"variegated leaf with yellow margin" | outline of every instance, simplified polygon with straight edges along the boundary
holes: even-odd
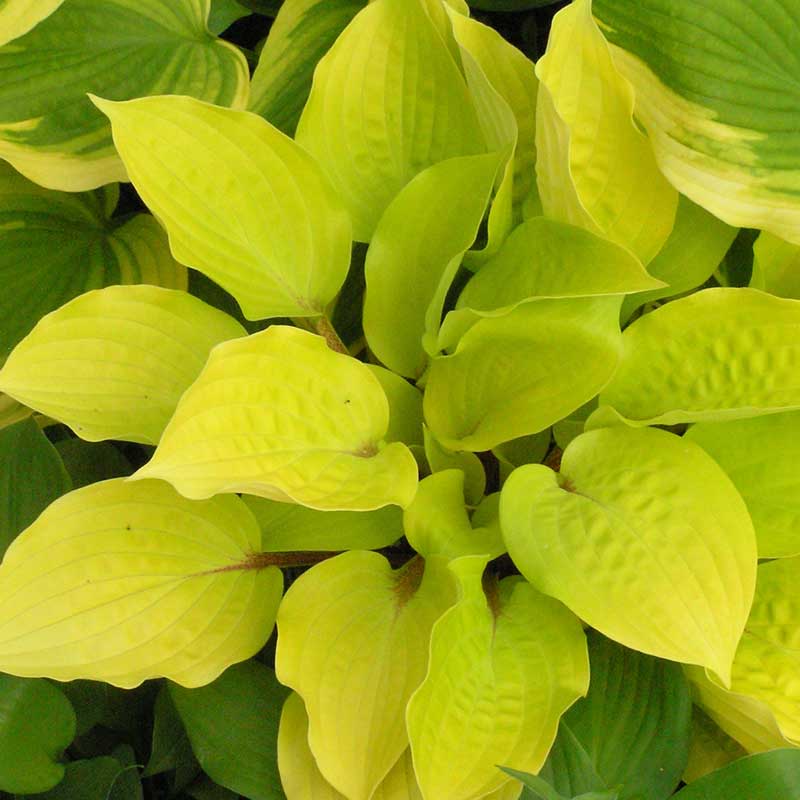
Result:
[[[797,32],[800,27],[800,8],[795,0],[706,0],[701,3],[677,0],[594,0],[593,11],[612,48],[615,65],[635,88],[637,117],[647,130],[661,169],[680,191],[731,225],[762,229],[800,245],[800,60],[797,56]]]
[[[62,4],[65,0],[0,0],[0,46],[5,44],[25,34],[53,12]]]
[[[259,568],[260,531],[252,515],[237,497],[219,497],[200,502],[184,499],[167,484],[156,481],[136,483],[115,479],[83,487],[56,500],[10,546],[0,566],[0,670],[15,675],[48,677],[66,681],[80,678],[104,681],[128,689],[150,678],[166,677],[188,688],[210,683],[229,665],[253,656],[270,636],[283,586],[281,572],[275,567]]]
[[[545,215],[583,227],[631,250],[645,264],[655,256],[668,237],[674,223],[678,197],[657,166],[650,142],[633,121],[634,95],[631,85],[616,69],[607,44],[592,17],[592,0],[576,0],[555,15],[546,53],[537,63],[536,72],[540,82],[536,114],[537,182]]]
[[[381,215],[399,190],[421,170],[449,158],[486,152],[486,145],[462,71],[433,17],[428,12],[424,0],[375,0],[357,14],[316,67],[311,93],[297,127],[296,140],[323,165],[353,218],[354,239],[368,242]],[[447,19],[440,2],[438,12]]]
[[[427,676],[409,701],[406,717],[415,771],[424,800],[469,800],[503,790],[512,779],[496,767],[501,763],[527,772],[539,771],[556,736],[559,717],[588,689],[589,669],[586,641],[579,620],[560,603],[541,594],[520,577],[483,579],[487,556],[468,556],[451,561],[449,567],[459,581],[461,599],[434,624]]]
[[[797,377],[800,360],[800,300],[778,298],[752,288],[711,288],[677,299],[638,319],[622,333],[623,351],[618,370],[600,396],[600,403],[611,406],[632,425],[640,425],[729,420],[800,409],[800,384]]]
[[[294,582],[283,600],[278,616],[278,641],[275,660],[277,678],[302,696],[309,718],[308,743],[324,778],[351,800],[368,800],[409,744],[403,720],[408,699],[424,678],[428,660],[427,644],[433,624],[456,599],[455,586],[441,559],[416,558],[395,571],[381,555],[365,551],[352,551],[316,565]]]
[[[347,213],[315,160],[284,134],[253,113],[222,108],[187,97],[164,96],[114,103],[95,98],[95,103],[111,119],[114,142],[140,195],[166,228],[175,258],[211,277],[236,298],[247,318],[320,316],[342,286],[350,262],[351,228]]]
[[[222,492],[241,492],[326,510],[370,510],[391,504],[407,506],[417,487],[417,465],[409,449],[401,442],[384,443],[389,424],[389,406],[382,386],[366,364],[330,349],[322,337],[290,326],[274,325],[258,333],[215,347],[198,379],[183,396],[151,461],[136,473],[136,477],[155,477],[170,481],[185,497],[204,498]]]
[[[30,179],[53,190],[80,191],[127,179],[125,167],[114,149],[107,119],[89,102],[87,91],[116,101],[156,94],[189,94],[210,102],[237,107],[245,106],[249,86],[247,63],[237,47],[211,36],[206,26],[211,0],[69,0],[25,35],[0,48],[0,155]]]
[[[593,430],[574,439],[564,451],[559,474],[542,465],[520,466],[508,479],[501,493],[500,523],[509,554],[521,572],[542,591],[559,599],[591,626],[621,644],[647,654],[710,668],[727,684],[730,680],[731,664],[752,603],[756,569],[756,542],[752,524],[743,500],[725,473],[700,447],[668,432],[650,428],[635,429],[624,426]]]
[[[187,270],[172,258],[164,231],[151,215],[137,214],[117,220],[111,217],[120,192],[116,183],[88,193],[64,193],[45,189],[21,176],[8,164],[0,162],[0,283],[4,287],[0,299],[0,318],[3,322],[0,332],[0,362],[41,317],[82,293],[105,285],[145,283],[176,289],[187,289]]]
[[[238,321],[183,291],[146,285],[112,286],[85,293],[42,318],[33,329],[12,351],[0,372],[0,390],[32,408],[70,426],[81,438],[91,441],[122,439],[156,445],[181,396],[200,372],[212,348],[221,341],[246,335]]]

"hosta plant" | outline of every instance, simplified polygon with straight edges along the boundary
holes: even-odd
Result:
[[[0,797],[90,800],[173,799],[528,800],[785,800],[800,796],[800,96],[800,5],[794,0],[572,0],[371,0],[0,0],[0,772]]]

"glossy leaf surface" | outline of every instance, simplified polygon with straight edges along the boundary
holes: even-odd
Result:
[[[244,57],[233,45],[214,38],[205,27],[211,0],[108,0],[98,7],[96,0],[71,0],[37,25],[31,32],[0,49],[0,155],[30,179],[55,190],[80,191],[127,178],[125,169],[113,147],[108,123],[87,98],[87,91],[114,100],[157,94],[189,94],[210,102],[240,107],[246,103],[249,75]]]
[[[516,469],[504,486],[500,506],[501,527],[510,555],[521,572],[539,589],[561,600],[591,626],[628,647],[664,658],[707,666],[728,683],[734,654],[749,612],[755,584],[756,543],[747,509],[727,476],[699,447],[661,430],[617,427],[591,431],[574,439],[563,453],[560,475],[539,464]]]
[[[118,478],[73,491],[50,505],[13,543],[0,566],[0,670],[22,676],[46,676],[62,680],[87,677],[130,689],[148,678],[165,676],[190,688],[210,682],[232,663],[253,656],[269,636],[282,590],[282,575],[276,568],[254,569],[249,559],[259,550],[260,534],[254,518],[238,498],[220,497],[205,502],[187,501],[166,484],[154,481],[131,483]]]
[[[82,438],[92,441],[114,438],[156,444],[183,393],[198,376],[212,348],[219,342],[244,335],[245,331],[236,320],[182,291],[144,285],[132,286],[113,286],[83,294],[40,320],[31,332],[16,346],[0,371],[0,388],[19,401],[70,426]]]
[[[309,746],[324,777],[338,790],[355,800],[367,800],[409,745],[403,719],[408,699],[424,678],[428,660],[427,642],[433,624],[455,600],[455,590],[442,561],[415,559],[395,572],[381,555],[356,550],[321,563],[304,573],[289,589],[279,611],[276,671],[280,681],[294,689],[304,700],[309,719]]]
[[[155,477],[170,481],[185,496],[200,499],[222,492],[242,492],[327,510],[371,510],[389,504],[408,505],[417,486],[417,466],[409,450],[400,442],[381,446],[389,424],[389,409],[385,394],[366,364],[329,349],[323,338],[296,328],[274,325],[259,333],[215,347],[197,382],[185,393],[151,461],[136,473],[137,477]]]
[[[203,272],[232,294],[250,319],[283,316],[319,316],[343,284],[350,258],[350,225],[346,211],[314,159],[293,141],[253,113],[222,108],[187,97],[166,96],[113,103],[95,98],[96,105],[111,119],[114,141],[137,191],[168,231],[171,249],[178,260]]]
[[[498,790],[510,781],[495,765],[512,764],[525,771],[538,772],[556,735],[559,716],[588,688],[588,663],[585,640],[579,621],[563,605],[541,594],[519,577],[489,584],[485,595],[481,577],[488,558],[483,555],[455,559],[450,566],[460,585],[460,600],[434,625],[427,676],[409,703],[406,717],[416,773],[424,800],[465,800]]]

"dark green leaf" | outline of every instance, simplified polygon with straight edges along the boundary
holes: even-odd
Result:
[[[793,800],[800,797],[800,751],[792,749],[780,749],[754,755],[740,759],[694,782],[675,795],[675,800]]]
[[[186,787],[200,769],[195,758],[185,729],[171,698],[167,687],[163,686],[158,695],[154,707],[154,719],[151,754],[143,774],[147,777],[170,770],[176,770],[172,788],[179,789]]]
[[[63,691],[72,705],[77,718],[77,725],[76,736],[83,736],[102,720],[108,709],[108,694],[109,686],[100,682],[87,680],[75,680],[59,684],[59,688]]]
[[[278,800],[284,797],[277,768],[277,735],[281,706],[289,691],[277,682],[273,671],[253,660],[231,666],[214,683],[195,689],[187,689],[172,683],[168,684],[170,695],[184,724],[195,755],[205,772],[216,782],[253,800]]]
[[[537,8],[555,4],[560,0],[469,0],[469,5],[474,8],[486,11],[501,12],[513,12]]]
[[[70,478],[58,454],[31,417],[0,430],[0,557],[4,553],[11,541],[23,530],[53,501],[72,488]]]
[[[76,727],[75,713],[65,695],[54,685],[43,679],[21,678],[0,674],[0,790],[23,793],[42,792],[58,784],[64,774],[64,767],[59,762],[62,752],[74,738]]]
[[[235,0],[212,0],[211,9],[209,16],[207,25],[211,33],[215,35],[219,35],[239,19],[249,15],[252,11]]]
[[[130,475],[135,470],[118,448],[109,442],[89,442],[76,438],[69,438],[58,442],[55,446],[67,471],[72,479],[73,488],[77,489],[95,482]]]
[[[125,768],[114,758],[108,755],[96,758],[74,761],[67,764],[63,780],[51,790],[37,796],[37,800],[136,800],[135,796],[111,793],[114,785]]]
[[[673,792],[687,763],[691,715],[691,702],[688,687],[679,665],[629,650],[592,631],[588,635],[591,671],[591,682],[587,697],[577,702],[562,718],[556,742],[540,775],[565,796],[572,797],[581,793],[618,790],[619,800],[664,800]]]

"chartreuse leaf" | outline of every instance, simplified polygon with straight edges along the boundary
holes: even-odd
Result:
[[[491,559],[506,551],[499,528],[485,527],[473,528],[466,510],[464,496],[464,473],[456,469],[449,469],[434,474],[421,481],[413,502],[404,510],[403,521],[406,537],[413,548],[425,557],[440,555],[450,560],[461,556],[487,554]]]
[[[688,685],[679,666],[624,648],[593,631],[588,634],[591,680],[588,694],[565,713],[560,722],[559,733],[547,762],[540,774],[568,799],[589,792],[611,792],[621,800],[664,800],[671,795],[678,784],[687,761],[692,707]]]
[[[330,176],[352,216],[355,240],[368,242],[384,210],[405,184],[427,167],[450,158],[485,152],[486,146],[462,72],[422,0],[376,0],[360,11],[317,65],[311,93],[297,127],[296,140],[318,159]]]
[[[23,35],[29,31],[58,8],[64,0],[17,0],[1,0],[0,5],[0,45],[3,45]]]
[[[573,225],[536,216],[515,228],[497,254],[470,279],[459,297],[458,307],[482,311],[509,310],[528,300],[539,297],[552,298],[623,294],[648,290],[660,286],[661,282],[650,277],[635,257],[622,247]]]
[[[27,180],[7,164],[0,162],[0,280],[4,288],[0,303],[0,316],[4,320],[0,337],[0,361],[4,358],[42,316],[83,292],[109,284],[147,283],[181,289],[187,289],[186,269],[176,263],[170,254],[166,235],[151,215],[137,214],[120,223],[109,218],[117,202],[118,190],[116,185],[87,193],[66,193],[47,190]]]
[[[242,495],[243,499],[254,515],[262,530],[262,551],[269,552],[362,550],[373,550],[388,546],[399,540],[404,535],[401,509],[393,505],[366,512],[360,511],[322,511],[291,503],[281,502],[251,495]]]
[[[0,389],[19,401],[70,426],[80,437],[92,441],[115,438],[153,444],[157,443],[184,390],[196,379],[212,347],[221,341],[246,334],[238,321],[184,292],[147,285],[130,286],[112,286],[82,294],[40,320],[31,332],[16,346],[0,371]]]
[[[691,686],[694,702],[700,706],[718,726],[749,752],[759,752],[796,744],[787,739],[780,730],[774,714],[762,699],[724,689],[716,682],[711,680],[702,668],[684,665],[684,670]]]
[[[460,600],[434,625],[427,676],[409,702],[406,717],[416,775],[425,800],[465,800],[498,790],[510,779],[495,766],[504,763],[529,772],[538,772],[554,739],[560,715],[587,689],[589,677],[585,639],[578,619],[559,603],[543,595],[519,577],[487,580],[485,594],[482,577],[488,556],[465,556],[448,565],[460,584]]]
[[[34,421],[29,418],[0,430],[0,533],[0,557],[19,533],[34,521],[48,504],[72,488],[72,482],[56,450]]]
[[[75,192],[126,179],[126,170],[113,147],[108,122],[87,98],[87,90],[114,101],[154,94],[189,94],[211,102],[242,108],[248,94],[248,69],[244,57],[236,47],[212,36],[205,27],[211,0],[107,0],[99,10],[96,0],[69,0],[26,35],[0,49],[0,156],[29,178],[49,188]]]
[[[0,430],[25,419],[31,416],[34,411],[20,404],[12,398],[0,392]]]
[[[494,89],[501,95],[513,113],[517,128],[517,133],[513,167],[513,202],[518,206],[535,186],[536,149],[535,144],[535,115],[538,84],[533,63],[519,50],[508,42],[494,29],[462,14],[452,13],[451,18],[454,34],[460,46],[465,49],[477,63]]]
[[[62,751],[73,741],[76,730],[75,714],[68,700],[61,690],[51,683],[42,679],[21,678],[0,674],[0,791],[27,794],[42,792],[54,787],[64,777],[64,766],[61,762]]]
[[[537,179],[542,205],[547,216],[585,228],[627,248],[646,264],[657,254],[673,227],[678,197],[659,170],[649,141],[633,121],[634,94],[631,85],[616,69],[609,48],[592,17],[592,0],[577,0],[555,15],[545,55],[537,62],[536,73],[540,82],[536,115]]]
[[[411,445],[422,445],[424,441],[423,428],[422,394],[419,389],[396,373],[377,365],[369,364],[368,366],[381,385],[387,397],[390,413],[389,427],[385,438],[387,442],[399,441]]]
[[[322,775],[308,744],[309,722],[302,699],[297,693],[292,692],[283,705],[278,736],[278,759],[282,784],[288,800],[345,800],[345,796],[336,790]],[[371,800],[422,800],[414,773],[410,750],[406,749],[371,796]]]
[[[784,800],[800,795],[800,751],[783,749],[755,755],[740,759],[700,779],[683,789],[674,796],[678,800],[751,800],[756,797],[760,800]]]
[[[800,408],[800,391],[796,382],[797,364],[800,359],[800,301],[778,298],[750,288],[716,288],[704,290],[674,301],[639,319],[627,328],[623,336],[623,353],[618,370],[600,397],[600,403],[609,405],[632,424],[671,424],[683,422],[729,420]]]
[[[370,242],[365,264],[366,288],[363,323],[367,342],[377,357],[393,371],[415,379],[421,376],[428,359],[422,342],[427,330],[435,338],[446,294],[464,253],[474,241],[488,202],[499,163],[497,154],[490,154],[449,159],[418,173],[393,199],[381,218]]]
[[[721,468],[698,446],[663,430],[617,427],[594,430],[576,437],[563,452],[560,475],[541,465],[528,465],[515,470],[502,489],[500,512],[501,525],[508,551],[520,571],[542,591],[559,599],[591,626],[630,648],[668,659],[706,666],[728,684],[734,654],[753,598],[756,562],[755,536],[745,504]]]
[[[278,642],[275,661],[277,678],[303,697],[309,719],[308,742],[324,778],[351,800],[367,800],[409,745],[403,719],[408,698],[424,678],[428,660],[427,642],[432,625],[455,600],[455,588],[442,560],[417,558],[395,572],[380,554],[353,550],[316,565],[295,581],[287,592],[278,615]]]
[[[95,103],[111,119],[114,141],[137,191],[167,229],[174,257],[206,274],[236,297],[247,319],[283,316],[319,316],[344,282],[350,259],[350,225],[346,211],[318,165],[302,148],[264,120],[251,113],[218,107],[187,97],[166,96],[113,103],[95,98]],[[197,165],[208,161],[211,153],[213,168],[200,170]]]
[[[690,783],[717,769],[747,754],[743,747],[726,733],[698,706],[694,706],[692,713],[692,726],[688,761],[682,777],[683,782]]]
[[[800,243],[792,244],[770,233],[761,231],[753,246],[754,259],[752,271],[751,286],[782,297],[800,299]]]
[[[683,193],[729,224],[766,230],[800,244],[800,160],[797,155],[800,139],[800,68],[796,56],[796,32],[800,23],[800,10],[792,0],[765,0],[755,6],[743,1],[713,0],[699,4],[670,0],[648,0],[634,4],[621,0],[594,0],[593,9],[606,36],[616,47],[612,48],[615,64],[635,88],[637,117],[646,128],[660,166],[670,181]]]
[[[800,556],[763,563],[758,568],[757,587],[752,609],[733,664],[731,692],[751,697],[765,705],[772,713],[783,736],[795,745],[800,745],[800,692],[796,680],[800,658],[800,640],[797,633],[800,628],[800,605],[795,588],[800,580]]]
[[[753,522],[758,544],[759,558],[777,558],[800,555],[800,480],[796,468],[800,454],[800,412],[789,412],[761,417],[716,423],[700,423],[691,427],[685,437],[700,445],[726,472],[744,499]]]
[[[486,489],[486,473],[479,457],[474,453],[466,451],[454,451],[445,447],[440,443],[426,425],[423,429],[424,437],[424,454],[431,472],[435,473],[446,470],[460,470],[464,477],[464,488],[463,492],[469,504],[474,505],[480,502]]]
[[[248,108],[266,119],[286,134],[292,136],[311,89],[313,72],[318,62],[353,18],[366,4],[366,0],[284,0],[271,27],[252,78]]]
[[[195,754],[204,771],[217,783],[254,800],[273,800],[280,797],[280,782],[276,757],[276,748],[280,710],[288,690],[277,682],[273,671],[259,662],[250,660],[230,667],[212,683],[202,687],[189,689],[169,683],[169,692],[183,723]]]
[[[282,590],[282,575],[276,567],[257,569],[252,557],[259,551],[260,534],[254,517],[237,497],[218,497],[202,502],[186,500],[165,483],[154,481],[132,483],[120,478],[77,489],[54,502],[10,546],[0,567],[0,670],[14,675],[51,677],[62,681],[86,677],[130,689],[148,678],[165,676],[190,688],[210,682],[231,664],[255,654],[269,636]]]
[[[436,358],[431,363],[423,404],[427,424],[442,443],[451,449],[486,450],[506,441],[543,430],[589,400],[605,386],[616,368],[621,344],[618,322],[620,297],[602,297],[564,300],[542,300],[521,305],[506,315],[478,320],[461,338],[453,354]]]
[[[222,492],[243,492],[282,501],[291,501],[322,510],[371,510],[389,504],[408,505],[417,486],[417,465],[409,449],[401,443],[382,444],[389,424],[389,406],[379,382],[365,364],[329,349],[323,338],[294,327],[274,325],[261,332],[216,346],[198,379],[183,396],[152,460],[137,472],[136,477],[155,477],[170,481],[185,496],[200,499]]]
[[[623,303],[621,318],[626,321],[637,307],[664,297],[679,295],[704,284],[717,268],[736,237],[737,229],[727,225],[701,207],[680,195],[674,226],[666,242],[654,259],[646,266],[650,275],[667,285],[626,297]]]
[[[550,786],[542,777],[523,772],[506,767],[500,767],[503,771],[522,782],[526,790],[525,798],[531,798],[531,800],[571,800],[566,798]],[[573,800],[617,800],[619,794],[613,790],[608,791],[582,793]]]

